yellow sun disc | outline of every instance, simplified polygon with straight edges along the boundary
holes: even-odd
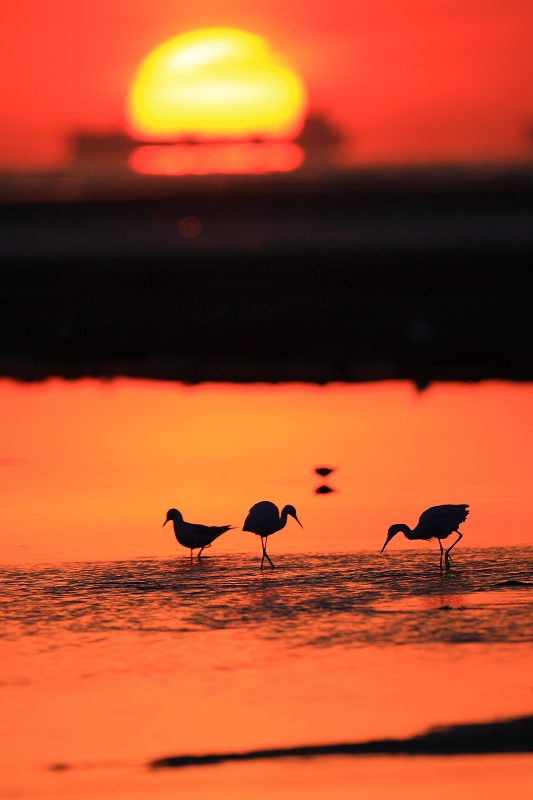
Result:
[[[284,63],[280,56],[272,52],[264,39],[248,32],[229,28],[211,28],[193,31],[169,40],[152,51],[141,63],[131,85],[127,105],[130,132],[137,138],[163,140],[191,138],[200,140],[265,138],[270,139],[292,138],[301,130],[307,100],[305,88],[299,76]]]

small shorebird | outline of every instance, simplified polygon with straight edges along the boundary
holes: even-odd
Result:
[[[261,563],[262,570],[265,557],[273,569],[274,565],[266,552],[266,547],[267,537],[285,527],[289,515],[293,517],[301,527],[303,527],[298,519],[295,508],[291,505],[286,505],[282,510],[280,516],[277,506],[273,503],[269,501],[261,501],[252,506],[247,516],[243,526],[243,531],[249,531],[261,537],[261,544],[263,553]]]
[[[191,560],[193,557],[193,550],[199,548],[199,552],[196,558],[200,558],[202,551],[210,546],[213,541],[221,535],[234,527],[229,525],[219,526],[207,526],[185,522],[181,513],[177,509],[173,508],[168,511],[163,527],[168,521],[172,520],[176,539],[183,546],[190,549],[191,553]]]
[[[380,553],[382,553],[390,541],[397,533],[402,532],[410,540],[429,540],[437,538],[440,548],[440,567],[442,571],[444,553],[445,568],[450,569],[450,562],[449,553],[461,539],[462,535],[458,529],[459,525],[465,521],[469,512],[467,504],[448,504],[432,507],[423,512],[416,527],[412,531],[406,524],[396,524],[389,527],[387,538]],[[458,534],[458,539],[444,552],[441,539],[445,539],[454,532]]]

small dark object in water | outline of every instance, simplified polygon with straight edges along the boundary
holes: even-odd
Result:
[[[439,606],[438,610],[444,610],[446,611],[453,610],[453,607],[449,605],[444,605],[440,607]]]
[[[69,764],[65,763],[55,763],[48,766],[51,771],[66,771],[70,769],[71,768]]]
[[[533,583],[527,581],[523,581],[516,579],[509,579],[496,583],[496,587],[500,588],[509,587],[532,587]]]
[[[315,489],[315,493],[318,494],[327,494],[331,493],[335,491],[334,489],[326,485],[322,485]]]
[[[334,468],[321,467],[315,469],[316,474],[321,475],[319,476],[325,477],[332,473],[334,470]]]

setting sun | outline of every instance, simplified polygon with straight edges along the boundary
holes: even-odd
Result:
[[[299,76],[285,64],[282,58],[271,50],[265,39],[245,31],[228,28],[211,28],[193,31],[171,39],[156,48],[143,60],[133,80],[128,97],[128,115],[131,133],[138,138],[161,140],[192,138],[198,140],[286,139],[297,135],[301,128],[306,107],[306,90]]]

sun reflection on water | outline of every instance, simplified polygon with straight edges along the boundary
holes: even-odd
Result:
[[[129,156],[129,164],[133,171],[139,174],[154,175],[169,175],[246,174],[263,174],[275,172],[289,172],[299,168],[304,162],[304,151],[297,144],[290,142],[244,142],[240,143],[222,143],[159,145],[145,145],[136,148]]]

